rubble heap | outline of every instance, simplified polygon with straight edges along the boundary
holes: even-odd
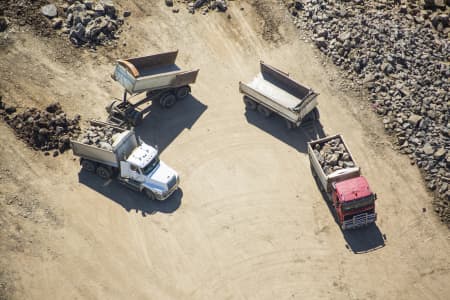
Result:
[[[81,143],[89,145],[94,145],[105,150],[112,150],[112,146],[114,141],[114,136],[120,132],[116,128],[112,127],[104,126],[96,126],[92,125],[84,131],[82,135],[78,139]]]
[[[444,222],[450,223],[450,190],[447,186],[450,182],[450,92],[449,38],[450,30],[449,16],[450,8],[441,1],[410,1],[406,4],[394,5],[402,1],[361,1],[305,0],[303,1],[291,1],[288,6],[297,26],[308,29],[316,46],[336,65],[340,67],[344,77],[353,81],[354,85],[367,89],[373,108],[382,117],[385,130],[395,137],[399,151],[409,156],[412,164],[416,164],[421,169],[429,190],[435,193],[435,210]]]
[[[355,164],[352,159],[345,146],[340,138],[336,138],[326,142],[322,144],[316,144],[314,147],[314,153],[326,175],[328,175],[338,170],[348,168],[355,167]]]
[[[42,7],[41,10],[42,14],[51,19],[53,28],[56,29],[61,29],[64,34],[67,34],[71,42],[78,46],[87,45],[91,46],[107,44],[112,44],[113,40],[117,39],[120,32],[120,26],[124,23],[124,19],[118,15],[118,11],[111,0],[102,0],[95,2],[92,0],[68,0],[61,7],[62,14],[58,17],[58,10],[54,4],[50,4]],[[123,15],[125,18],[131,14],[127,11]]]
[[[210,11],[214,11],[224,12],[228,9],[228,5],[226,0],[181,0],[177,1],[171,0],[165,0],[165,4],[169,7],[173,7],[172,12],[176,13],[180,12],[178,7],[174,7],[175,3],[179,2],[186,6],[190,14],[194,14],[196,11],[200,11],[203,15]]]
[[[80,133],[79,121],[81,116],[77,115],[74,119],[69,119],[62,109],[60,104],[57,102],[46,107],[44,111],[34,108],[27,108],[23,113],[16,113],[16,108],[12,106],[6,106],[0,101],[0,113],[9,126],[14,130],[16,135],[35,150],[46,151],[47,156],[51,150],[57,150],[61,153],[70,148],[70,139]],[[54,156],[58,155],[58,151],[53,151]]]

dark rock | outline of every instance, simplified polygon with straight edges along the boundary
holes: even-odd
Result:
[[[61,28],[63,24],[63,19],[61,18],[54,18],[52,21],[52,27],[55,29],[61,29]]]
[[[225,12],[227,9],[227,2],[226,4],[225,0],[216,0],[215,3],[218,11]]]
[[[169,7],[172,7],[174,3],[173,4],[173,0],[165,0],[165,4]]]
[[[103,5],[105,12],[106,15],[112,18],[115,18],[116,16],[116,9],[112,1],[110,0],[101,0],[101,4]]]
[[[12,106],[8,106],[10,105],[4,107],[6,108],[4,109],[7,114],[12,114],[16,112],[17,111],[16,107]]]
[[[8,27],[9,23],[7,18],[3,16],[0,16],[0,32],[4,32]]]
[[[123,17],[126,17],[124,18],[131,16],[131,11],[124,11],[123,13]]]

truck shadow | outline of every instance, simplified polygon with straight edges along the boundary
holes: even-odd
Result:
[[[287,129],[285,121],[281,116],[273,115],[268,118],[266,118],[256,111],[246,110],[245,115],[248,122],[264,131],[283,142],[303,153],[307,153],[307,142],[320,138],[325,137],[325,133],[319,120],[304,121],[298,128],[292,129]]]
[[[181,201],[183,194],[182,190],[180,188],[165,201],[150,200],[143,194],[129,189],[115,180],[114,179],[106,181],[91,173],[81,170],[79,173],[79,182],[85,185],[122,206],[126,211],[140,213],[144,218],[145,216],[157,213],[174,213],[181,205]]]
[[[346,248],[356,254],[361,254],[370,252],[381,248],[385,246],[385,236],[380,230],[378,226],[374,223],[362,228],[347,230],[342,229],[339,223],[338,217],[332,204],[330,201],[327,201],[328,197],[325,192],[319,188],[320,184],[318,181],[318,178],[313,176],[316,184],[317,188],[321,194],[323,199],[327,205],[328,209],[334,220],[337,226],[339,227],[346,242]]]
[[[165,148],[172,143],[179,134],[185,129],[191,129],[193,125],[208,107],[192,96],[192,94],[182,100],[177,102],[174,106],[169,109],[162,108],[158,103],[151,103],[150,112],[146,114],[141,125],[135,128],[136,134],[145,142],[151,145],[157,145],[160,153],[164,151]]]

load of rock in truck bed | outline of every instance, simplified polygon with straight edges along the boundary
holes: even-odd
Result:
[[[320,144],[314,145],[314,153],[322,168],[327,176],[337,170],[348,168],[355,167],[355,164],[350,154],[347,150],[344,144],[340,138],[335,138]]]
[[[78,141],[84,144],[89,145],[95,146],[102,149],[110,151],[114,142],[114,136],[121,132],[117,128],[109,126],[100,126],[92,125],[88,128],[79,136]]]

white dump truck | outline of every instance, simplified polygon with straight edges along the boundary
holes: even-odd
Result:
[[[317,98],[318,94],[311,89],[297,82],[289,77],[289,74],[268,65],[261,61],[260,64],[260,73],[249,83],[239,82],[239,90],[244,95],[243,99],[247,109],[252,110],[256,110],[266,117],[268,117],[273,113],[278,114],[286,120],[286,124],[289,129],[298,127],[304,119],[309,118],[318,120],[320,117],[317,107]]]
[[[107,179],[115,177],[122,183],[132,189],[145,193],[150,199],[165,200],[178,188],[179,182],[179,174],[159,159],[157,150],[151,146],[146,144],[139,139],[132,130],[126,130],[120,127],[107,123],[99,121],[91,121],[91,128],[98,129],[97,132],[90,132],[80,139],[71,141],[72,150],[74,155],[80,157],[80,163],[83,169],[90,172],[94,172],[103,179]]]
[[[186,98],[191,92],[190,84],[193,84],[196,80],[199,70],[182,70],[175,62],[178,51],[172,51],[148,56],[117,60],[112,78],[124,87],[124,91],[123,98],[114,100],[106,109],[109,114],[108,121],[120,126],[126,125],[137,126],[141,123],[143,117],[150,109],[149,103],[156,100],[165,108],[170,108],[179,100]],[[144,98],[139,96],[145,94]]]

